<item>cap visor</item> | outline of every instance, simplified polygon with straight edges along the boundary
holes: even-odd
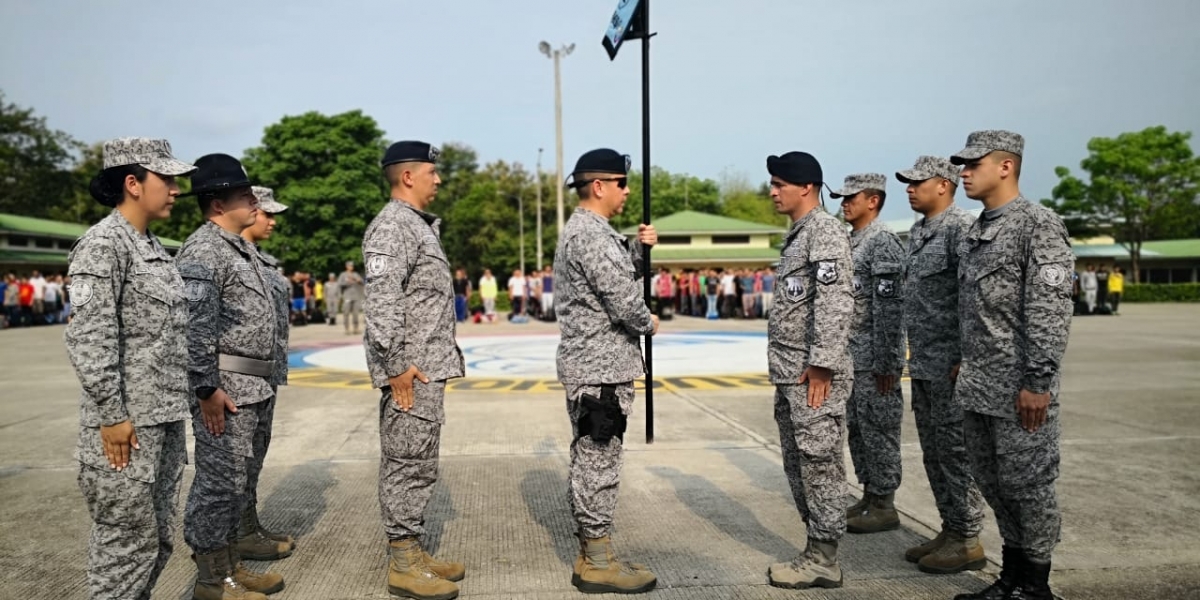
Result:
[[[188,174],[197,171],[196,166],[173,159],[159,159],[146,164],[140,165],[149,170],[160,175],[173,176],[179,176]]]
[[[277,214],[285,211],[289,208],[287,206],[277,202],[270,202],[258,205],[260,210],[269,214]]]
[[[950,157],[950,162],[958,167],[969,161],[976,160],[983,157],[993,151],[989,149],[976,147],[968,147]]]
[[[933,175],[919,171],[910,169],[910,170],[901,171],[896,173],[896,179],[901,182],[906,184],[917,183],[931,179]]]
[[[843,188],[835,191],[831,191],[830,196],[834,199],[839,199],[839,198],[852,196],[856,194],[861,190],[847,188],[843,187]]]

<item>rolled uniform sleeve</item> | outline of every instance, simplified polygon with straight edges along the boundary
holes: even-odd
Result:
[[[74,251],[69,269],[73,318],[66,328],[65,337],[68,354],[83,388],[84,413],[92,412],[99,415],[101,425],[110,426],[128,420],[129,416],[122,390],[124,389],[120,367],[118,299],[122,296],[125,269],[111,241],[100,236],[84,240]]]
[[[871,264],[871,282],[874,296],[872,304],[872,339],[874,343],[873,372],[880,375],[900,375],[903,363],[902,341],[903,309],[902,277],[903,249],[898,237],[888,234],[881,234],[876,237]]]
[[[390,378],[404,373],[413,363],[413,358],[405,354],[405,340],[406,291],[413,253],[408,251],[403,237],[406,233],[393,222],[374,230],[370,236],[364,240],[363,251],[366,266],[364,316],[367,342],[376,356],[381,358],[385,373]]]
[[[853,264],[848,236],[836,220],[819,220],[813,223],[815,229],[809,250],[810,263],[815,270],[815,287],[812,343],[809,355],[809,365],[835,370],[845,365],[845,358],[848,354],[849,336],[854,304],[852,285]]]
[[[188,333],[188,370],[192,393],[201,388],[221,388],[221,381],[218,362],[220,334],[221,292],[222,283],[216,280],[219,271],[205,259],[216,259],[212,254],[198,252],[193,255],[179,257],[177,265],[182,278],[189,308]]]
[[[1058,373],[1067,344],[1072,311],[1071,294],[1071,278],[1073,259],[1066,227],[1055,215],[1045,215],[1033,228],[1028,250],[1028,262],[1025,270],[1024,293],[1024,316],[1027,350],[1022,387],[1035,393],[1049,393]]]
[[[580,256],[579,265],[584,277],[601,302],[610,320],[634,335],[647,335],[653,332],[653,324],[650,311],[644,301],[636,274],[636,264],[631,262],[631,256],[614,238],[605,242],[602,249],[573,249],[572,255]]]

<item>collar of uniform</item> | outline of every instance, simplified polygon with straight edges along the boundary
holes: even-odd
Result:
[[[253,244],[253,248],[257,251],[258,255],[264,263],[271,267],[275,267],[278,266],[278,260],[272,255],[262,250],[257,244]]]
[[[240,236],[227,231],[211,221],[207,221],[204,226],[210,228],[210,235],[214,235],[222,239],[231,245],[240,253],[248,259],[254,255],[250,247],[250,243]]]
[[[128,221],[120,211],[114,209],[110,216],[117,228],[123,231],[129,238],[133,246],[144,261],[162,260],[167,256],[155,236],[148,231],[145,235],[138,232]]]
[[[787,246],[797,236],[801,229],[814,219],[819,209],[820,208],[815,208],[793,223],[785,238],[784,246]]]
[[[580,206],[577,206],[572,214],[583,215],[587,218],[595,221],[596,222],[611,226],[609,220],[594,212]]]
[[[419,209],[403,200],[394,198],[391,200],[410,210],[431,226],[441,219],[439,217],[431,213]]]
[[[864,237],[884,228],[884,227],[880,219],[877,218],[873,220],[866,226],[858,230],[851,230],[851,237]]]

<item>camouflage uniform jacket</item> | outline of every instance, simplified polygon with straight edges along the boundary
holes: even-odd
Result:
[[[272,360],[276,357],[278,333],[274,291],[275,277],[264,269],[254,246],[238,235],[228,232],[212,222],[206,222],[190,235],[177,255],[179,270],[184,280],[190,311],[188,336],[189,372],[193,390],[205,387],[221,388],[239,406],[265,401],[275,395],[268,378],[218,369],[218,355],[225,354],[260,360]],[[193,394],[192,402],[198,402]]]
[[[941,213],[931,218],[925,218],[911,226],[904,272],[904,320],[910,354],[909,363],[910,376],[916,379],[931,380],[943,380],[948,377],[953,366],[961,361],[958,277],[959,258],[957,252],[959,242],[971,224],[971,216],[959,207],[952,205]]]
[[[81,426],[90,427],[109,426],[129,419],[136,428],[188,419],[186,332],[188,311],[182,292],[182,282],[169,254],[152,234],[142,235],[116,210],[110,215],[88,230],[72,249],[69,260],[73,317],[65,331],[66,348],[81,384]]]
[[[368,365],[374,388],[389,387],[389,378],[402,374],[414,365],[431,380],[440,381],[463,376],[465,371],[463,357],[457,345],[452,276],[439,236],[440,219],[434,215],[421,211],[402,201],[392,200],[385,205],[366,230],[362,247],[365,264],[365,324],[364,343]]]
[[[851,233],[850,242],[854,264],[852,282],[854,298],[854,313],[851,328],[850,348],[856,370],[882,375],[901,375],[904,359],[902,337],[903,308],[901,275],[903,258],[903,248],[899,238],[877,218],[865,227]]]
[[[275,371],[270,380],[271,386],[287,385],[288,369],[288,349],[290,330],[290,303],[291,283],[278,271],[279,261],[274,256],[264,251],[258,245],[253,245],[256,251],[264,277],[269,280],[275,307],[276,332],[274,357]]]
[[[645,370],[639,337],[653,332],[651,314],[645,303],[640,282],[640,244],[633,243],[612,228],[606,219],[584,208],[577,208],[566,224],[555,253],[554,270],[556,278],[554,305],[561,331],[561,337],[557,352],[557,369],[560,382],[578,384],[600,384],[629,382],[643,375]]]
[[[833,370],[835,379],[852,377],[853,365],[849,350],[850,325],[854,306],[852,287],[853,268],[848,236],[841,222],[821,209],[815,209],[794,223],[786,237],[779,266],[775,298],[768,324],[768,359],[771,381],[776,384],[797,384],[804,370],[811,365]]]
[[[1018,197],[991,219],[985,214],[974,222],[959,245],[960,311],[963,361],[955,390],[965,410],[999,417],[1016,418],[1015,402],[1021,389],[1051,394],[1050,414],[1057,414],[1061,359],[1066,349],[1072,312],[1071,277],[1074,260],[1066,229],[1061,219],[1050,210]]]

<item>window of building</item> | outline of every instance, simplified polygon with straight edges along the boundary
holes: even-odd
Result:
[[[35,242],[35,246],[38,248],[52,249],[55,247],[54,240],[50,239],[36,239]]]
[[[658,239],[658,245],[691,245],[691,236],[660,236]]]
[[[1193,273],[1192,269],[1186,268],[1176,268],[1170,270],[1170,275],[1171,283],[1179,284],[1180,283],[1193,283]]]
[[[750,235],[723,235],[721,236],[712,236],[712,242],[714,245],[719,244],[749,244],[750,240]]]
[[[9,236],[8,239],[9,246],[16,247],[24,247],[29,245],[29,239],[24,237],[18,236]]]

